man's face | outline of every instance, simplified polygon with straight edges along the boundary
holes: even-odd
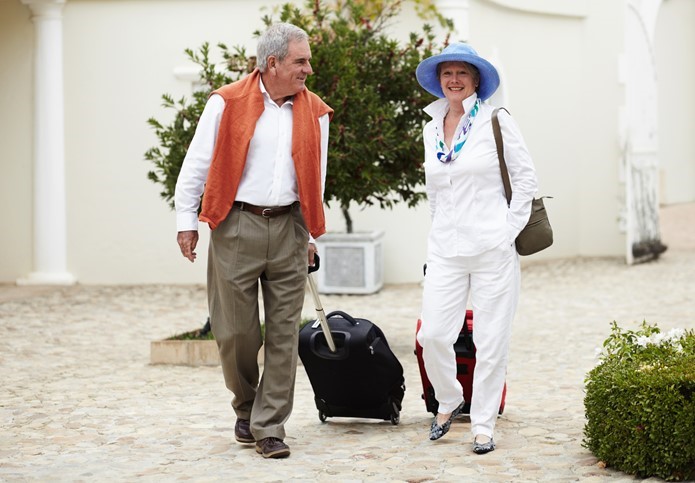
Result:
[[[291,41],[288,46],[288,53],[284,60],[280,61],[276,60],[269,67],[275,70],[275,75],[274,84],[279,91],[278,94],[282,96],[292,96],[302,91],[305,87],[306,78],[313,72],[310,62],[311,58],[311,51],[308,41]]]

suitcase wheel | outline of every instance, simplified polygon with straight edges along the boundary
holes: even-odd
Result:
[[[400,421],[400,412],[398,406],[393,402],[391,402],[391,403],[393,410],[391,414],[390,418],[392,425],[398,425]]]
[[[321,422],[326,422],[327,418],[326,414],[321,410],[318,411],[318,416]]]

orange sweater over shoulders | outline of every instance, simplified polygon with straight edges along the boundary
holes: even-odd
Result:
[[[245,165],[251,140],[258,120],[264,111],[264,101],[259,85],[260,73],[257,69],[245,78],[217,89],[212,93],[219,94],[225,101],[225,106],[221,119],[209,172],[207,177],[201,212],[199,218],[214,230],[227,216],[232,207]],[[318,119],[325,114],[332,116],[333,110],[315,94],[305,89],[294,96],[292,110],[293,115],[292,154],[296,172],[301,209],[306,224],[312,236],[315,238],[326,232],[321,185],[321,133]]]

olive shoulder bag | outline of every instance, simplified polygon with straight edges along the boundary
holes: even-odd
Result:
[[[517,237],[515,241],[517,252],[522,256],[534,254],[552,245],[553,241],[553,233],[544,204],[543,198],[553,198],[546,195],[546,197],[534,198],[532,202],[532,207],[529,221]],[[503,139],[499,122],[498,115],[499,110],[505,108],[497,108],[493,111],[492,118],[493,130],[498,156],[501,174],[508,205],[511,203],[512,193],[509,175],[504,157]]]

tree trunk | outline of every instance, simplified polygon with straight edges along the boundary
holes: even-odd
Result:
[[[349,213],[348,206],[349,205],[341,205],[341,210],[345,220],[346,224],[346,233],[352,233],[353,231],[353,225],[351,217]]]

